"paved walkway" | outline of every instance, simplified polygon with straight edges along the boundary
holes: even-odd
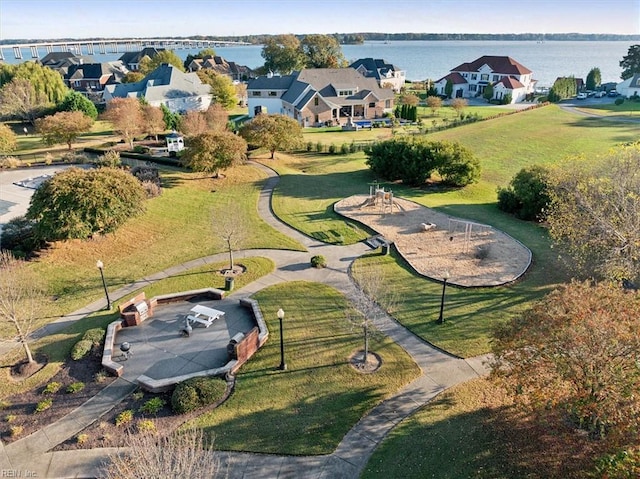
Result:
[[[423,374],[392,397],[377,406],[348,432],[332,454],[321,456],[282,456],[224,452],[215,452],[231,479],[268,478],[332,478],[357,478],[365,467],[373,451],[392,428],[447,388],[487,373],[482,357],[464,360],[444,353],[413,335],[392,318],[380,311],[375,322],[377,328],[389,336],[409,353],[420,367]],[[124,378],[119,378],[90,400],[62,419],[25,438],[4,446],[0,442],[0,471],[15,471],[25,477],[55,478],[94,477],[101,464],[118,449],[113,448],[52,452],[47,451],[76,434],[107,412],[136,388],[134,383]],[[268,176],[258,202],[259,215],[273,227],[303,244],[310,252],[274,250],[253,250],[240,252],[236,257],[263,256],[271,258],[278,266],[274,272],[230,294],[228,298],[247,297],[264,288],[281,282],[303,280],[328,284],[352,299],[361,294],[349,276],[349,268],[353,260],[371,249],[363,243],[346,246],[327,245],[304,235],[286,225],[276,218],[271,208],[271,195],[279,179],[273,170],[256,163]],[[109,294],[116,301],[155,281],[201,265],[225,260],[226,254],[222,253],[188,262],[139,280]],[[61,330],[72,322],[105,307],[105,301],[97,301],[50,324],[38,331],[34,336],[39,337]],[[309,268],[310,256],[321,253],[327,260],[327,269]],[[8,346],[0,344],[0,354],[7,352]]]

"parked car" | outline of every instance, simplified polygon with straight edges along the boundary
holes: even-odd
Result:
[[[608,96],[611,97],[616,97],[618,96],[618,92],[615,90],[611,90],[608,92]]]
[[[577,94],[576,99],[580,100],[588,98],[587,97],[587,93],[583,92],[581,92]]]
[[[607,92],[603,90],[596,92],[595,95],[596,98],[601,98],[605,96],[606,96]]]

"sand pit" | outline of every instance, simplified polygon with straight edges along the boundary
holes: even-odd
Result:
[[[334,210],[339,214],[362,223],[384,236],[387,241],[394,243],[398,251],[419,274],[438,280],[442,279],[444,271],[448,271],[450,283],[466,287],[495,286],[514,281],[526,271],[531,262],[531,252],[525,246],[508,235],[491,227],[449,216],[401,198],[394,197],[392,214],[389,205],[383,210],[379,202],[375,203],[366,195],[355,195],[335,203]]]

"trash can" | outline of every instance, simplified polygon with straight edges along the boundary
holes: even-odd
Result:
[[[389,250],[390,246],[388,242],[386,242],[382,244],[382,247],[381,254],[386,256],[387,255],[389,254]]]
[[[225,289],[228,291],[232,291],[234,287],[234,278],[232,277],[227,276],[226,278],[225,276]]]

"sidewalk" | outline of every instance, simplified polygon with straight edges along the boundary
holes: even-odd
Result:
[[[384,401],[365,416],[348,432],[332,454],[323,456],[276,456],[244,453],[218,452],[214,454],[228,472],[229,479],[268,478],[358,478],[375,449],[392,428],[447,388],[487,373],[482,358],[462,359],[446,354],[413,335],[392,318],[380,311],[375,322],[376,327],[406,350],[422,370],[423,374],[392,397]],[[119,378],[90,400],[62,419],[38,432],[4,447],[0,444],[0,470],[22,471],[22,478],[31,473],[43,478],[94,477],[101,464],[118,449],[111,448],[71,451],[47,452],[56,445],[73,436],[107,412],[136,388],[135,384]],[[289,227],[276,218],[271,208],[271,195],[278,181],[277,174],[267,167],[253,163],[269,175],[259,199],[258,210],[261,217],[274,228],[297,240],[314,253],[282,250],[252,250],[239,252],[236,257],[265,256],[270,258],[278,265],[274,272],[226,296],[230,298],[247,297],[266,287],[283,282],[302,280],[324,283],[333,287],[352,299],[361,294],[349,277],[349,267],[354,260],[371,249],[363,243],[346,246],[328,245],[312,239]],[[223,260],[227,254],[222,253],[182,264],[139,280],[116,291],[110,292],[111,298],[117,300],[155,281],[204,263],[211,263]],[[33,334],[35,338],[56,332],[75,321],[106,306],[104,300],[95,302],[52,323]],[[327,260],[328,268],[318,269],[309,267],[310,256],[321,253]],[[0,354],[6,353],[0,344]]]

